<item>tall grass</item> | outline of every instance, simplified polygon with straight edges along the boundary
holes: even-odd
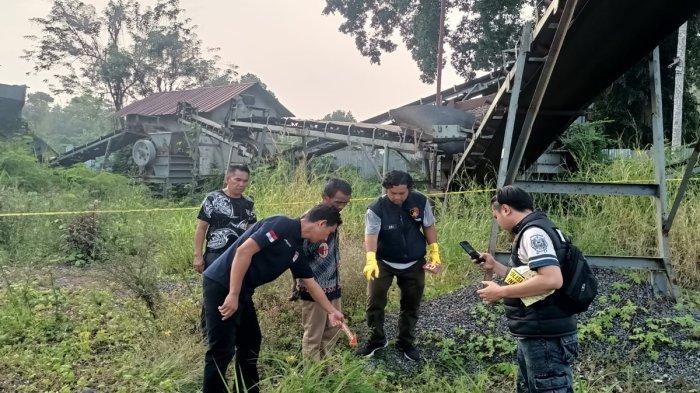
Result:
[[[87,385],[100,390],[153,391],[197,391],[204,348],[197,330],[200,298],[199,277],[191,268],[196,208],[184,211],[106,214],[99,215],[100,255],[95,265],[133,263],[149,275],[148,290],[158,292],[158,319],[151,318],[145,304],[117,288],[68,291],[36,281],[36,268],[68,263],[62,226],[69,222],[70,216],[0,218],[0,264],[7,273],[0,287],[0,340],[3,344],[0,365],[7,381],[0,381],[0,389],[17,390],[18,381],[34,381],[24,391],[79,389]],[[299,361],[301,335],[299,306],[286,300],[292,279],[287,275],[255,292],[263,333],[263,385],[270,391],[301,391],[317,386],[329,391],[494,391],[510,390],[510,374],[487,369],[483,373],[445,377],[434,369],[425,368],[411,381],[370,369],[365,364],[341,354],[326,363],[311,365]],[[248,194],[254,198],[259,218],[275,214],[298,216],[320,201],[327,176],[346,178],[354,187],[354,199],[344,211],[341,233],[341,273],[344,311],[356,325],[364,318],[366,280],[362,277],[364,213],[370,201],[382,192],[378,183],[360,178],[355,171],[346,169],[318,174],[283,164],[275,168],[262,168],[254,172]],[[81,169],[49,169],[26,160],[15,150],[0,152],[0,212],[67,210],[86,210],[97,200],[101,209],[183,206],[183,202],[150,198],[147,189],[120,176]],[[649,198],[534,195],[537,206],[547,211],[555,222],[588,254],[651,255],[657,253],[653,201]],[[490,193],[478,191],[491,186],[468,184],[472,192],[451,196],[448,203],[434,197],[437,225],[445,269],[442,275],[428,277],[425,295],[430,299],[476,281],[480,274],[458,246],[458,241],[467,239],[479,249],[485,251],[491,224]],[[672,262],[682,286],[697,289],[700,284],[700,231],[700,182],[692,182],[671,232]],[[650,160],[638,157],[593,166],[570,177],[574,180],[640,182],[654,178]],[[511,236],[501,232],[498,247],[506,250]],[[678,183],[669,181],[669,198],[675,195]],[[487,381],[492,378],[509,383],[506,389]],[[392,290],[390,308],[397,307],[397,292]],[[28,350],[31,340],[40,340],[41,348]],[[205,193],[191,197],[191,201],[201,201]]]
[[[0,211],[86,210],[96,204],[101,209],[126,209],[171,206],[179,204],[149,197],[147,189],[117,175],[91,172],[77,167],[65,170],[46,168],[29,162],[17,151],[11,150],[0,157]],[[597,254],[652,255],[657,254],[653,199],[646,197],[616,197],[535,195],[536,205],[546,211],[576,242],[585,252]],[[357,268],[362,262],[363,216],[367,206],[381,191],[378,183],[362,179],[355,171],[345,169],[332,173],[310,174],[303,165],[293,170],[283,162],[275,168],[263,168],[254,172],[248,194],[254,198],[259,218],[279,213],[297,217],[318,202],[326,178],[336,176],[348,179],[354,187],[354,200],[343,212],[344,224],[341,230],[349,267]],[[458,241],[466,239],[482,250],[486,247],[490,225],[489,192],[475,192],[451,196],[446,207],[440,199],[434,199],[438,220],[438,230],[447,272],[433,279],[441,289],[454,288],[472,268],[457,245]],[[100,216],[101,229],[107,237],[117,238],[127,232],[154,235],[155,258],[167,274],[190,272],[196,208],[186,211],[112,214]],[[0,218],[0,257],[11,263],[51,264],[64,262],[65,252],[61,247],[63,228],[69,221],[71,216]],[[671,232],[672,260],[681,283],[696,288],[700,280],[700,271],[697,263],[700,258],[700,245],[697,227],[700,221],[699,182],[694,181],[689,188]],[[642,156],[591,166],[573,175],[571,180],[594,181],[645,182],[654,178],[651,162]],[[674,197],[679,183],[671,180],[668,184],[669,198]],[[509,235],[502,233],[499,245],[501,249],[507,248]],[[469,189],[490,187],[468,183]],[[679,173],[670,173],[669,178],[678,177]],[[192,200],[202,200],[202,195]],[[429,288],[428,297],[434,293]]]

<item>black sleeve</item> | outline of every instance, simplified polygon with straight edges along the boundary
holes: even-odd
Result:
[[[310,267],[308,263],[308,259],[303,253],[304,252],[300,253],[299,260],[292,264],[290,268],[292,274],[295,279],[300,279],[313,278],[313,272]]]
[[[211,213],[213,209],[213,208],[209,194],[203,201],[200,208],[197,218],[208,223],[211,223]]]
[[[256,242],[261,250],[270,245],[290,235],[290,229],[286,222],[279,218],[271,218],[262,223],[258,229],[249,236]]]
[[[254,203],[252,200],[250,203],[250,209],[249,224],[251,225],[257,222],[257,217],[255,209]]]
[[[318,248],[319,244],[315,243],[312,243],[307,240],[304,240],[303,251],[304,256],[308,257],[306,258],[311,258],[312,255],[314,255]]]

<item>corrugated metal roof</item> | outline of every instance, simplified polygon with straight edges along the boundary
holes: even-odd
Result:
[[[205,87],[187,90],[175,91],[156,93],[138,101],[131,103],[117,112],[117,116],[125,116],[131,114],[135,114],[147,116],[170,115],[176,113],[178,102],[188,102],[200,112],[209,112],[244,92],[256,83],[244,83],[217,87]]]

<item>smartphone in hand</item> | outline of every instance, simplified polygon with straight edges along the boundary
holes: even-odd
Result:
[[[475,263],[480,263],[484,262],[484,260],[482,256],[474,249],[468,241],[461,241],[459,244]]]

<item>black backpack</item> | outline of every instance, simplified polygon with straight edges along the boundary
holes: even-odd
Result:
[[[581,250],[572,243],[569,238],[565,238],[563,245],[556,227],[547,228],[539,225],[526,225],[520,232],[520,234],[524,233],[527,228],[533,226],[541,228],[555,241],[561,244],[563,249],[562,255],[557,252],[563,279],[563,284],[561,288],[555,292],[558,302],[565,311],[578,314],[586,311],[594,300],[598,293],[598,282],[591,268]],[[519,235],[516,244],[519,244],[521,235]]]
[[[595,298],[598,292],[598,282],[591,268],[581,250],[573,244],[568,239],[565,246],[566,250],[565,258],[560,263],[563,279],[563,286],[559,289],[560,299],[565,309],[577,313],[585,312],[589,307]]]

